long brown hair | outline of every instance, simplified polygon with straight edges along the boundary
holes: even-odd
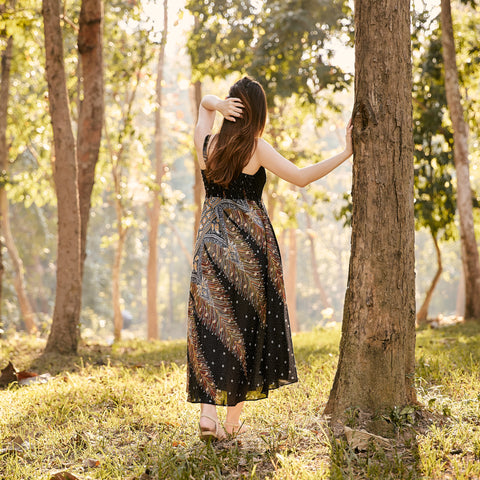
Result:
[[[224,119],[213,150],[206,162],[206,176],[208,180],[227,188],[232,180],[238,177],[254,153],[258,138],[263,132],[265,126],[267,109],[265,93],[261,85],[250,77],[244,77],[233,85],[230,89],[229,96],[239,98],[244,106],[241,118],[237,117],[235,122]]]

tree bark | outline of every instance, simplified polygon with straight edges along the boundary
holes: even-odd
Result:
[[[164,23],[162,37],[159,52],[157,68],[156,89],[155,130],[155,188],[153,192],[153,201],[148,213],[149,221],[149,249],[147,267],[147,336],[149,340],[158,339],[158,320],[157,301],[158,279],[157,252],[157,241],[160,212],[160,192],[162,179],[165,173],[165,165],[163,161],[162,140],[162,119],[161,115],[163,106],[162,87],[164,76],[164,68],[165,48],[168,30],[168,17],[167,0],[164,0],[163,4],[164,10]]]
[[[91,195],[95,178],[95,170],[98,158],[102,133],[104,110],[102,37],[103,31],[103,9],[101,0],[82,0],[79,22],[78,47],[81,78],[79,82],[83,91],[83,98],[80,102],[77,141],[79,203],[81,220],[81,271],[83,275],[83,266],[85,261],[88,223],[91,204]]]
[[[13,44],[13,37],[8,37],[5,49],[2,53],[1,60],[0,85],[0,174],[2,179],[6,177],[8,162],[8,149],[6,133],[7,127],[8,106],[10,90],[10,75]],[[4,212],[7,202],[5,187],[2,181],[0,185],[0,215],[5,218]],[[3,277],[4,269],[2,253],[2,243],[0,239],[0,304],[1,306]],[[0,323],[1,321],[1,310],[0,312]]]
[[[51,330],[46,347],[46,351],[54,351],[65,354],[73,354],[77,352],[79,336],[79,320],[81,305],[80,244],[80,217],[78,191],[76,146],[71,123],[64,65],[63,40],[60,22],[60,0],[43,0],[43,9],[46,63],[46,71],[49,105],[54,141],[55,159],[54,178],[56,190],[58,217],[58,239],[56,297]]]
[[[457,207],[459,212],[462,261],[465,278],[465,290],[466,294],[465,319],[476,319],[480,321],[480,263],[477,243],[475,237],[473,215],[472,192],[470,182],[468,148],[468,129],[461,102],[452,20],[450,0],[441,0],[441,33],[445,74],[445,84],[447,103],[452,123],[454,143],[454,160],[457,177]]]
[[[425,298],[417,314],[417,324],[420,325],[427,323],[428,317],[428,311],[432,296],[434,291],[443,271],[441,253],[436,235],[432,234],[432,238],[434,243],[435,248],[437,257],[437,270],[435,275],[425,296]]]
[[[290,324],[292,332],[298,332],[299,328],[297,315],[296,300],[296,290],[297,268],[297,249],[296,228],[289,228],[288,253],[288,261],[285,278],[285,284],[286,296],[288,308]]]
[[[352,242],[347,291],[346,291],[339,361],[334,382],[325,411],[334,422],[345,420],[349,408],[357,408],[373,416],[390,411],[394,407],[414,403],[416,399],[414,384],[415,311],[413,176],[413,142],[412,133],[410,19],[409,0],[401,0],[394,2],[355,0],[355,100],[353,112],[354,140]],[[367,428],[391,434],[386,424],[372,422]]]

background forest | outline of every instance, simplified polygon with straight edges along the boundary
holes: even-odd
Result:
[[[353,30],[351,4],[338,0],[324,1],[317,17],[305,14],[309,2],[171,1],[115,0],[104,3],[103,43],[105,112],[102,138],[93,189],[83,279],[81,335],[86,339],[114,341],[114,310],[121,311],[124,338],[147,337],[147,269],[153,258],[149,254],[149,232],[152,228],[152,204],[158,202],[159,218],[155,267],[159,278],[155,298],[158,316],[158,339],[173,339],[185,337],[191,254],[199,199],[192,138],[199,92],[226,96],[230,84],[246,73],[262,82],[269,98],[269,122],[265,136],[286,157],[301,166],[320,160],[343,148],[343,134],[353,103]],[[52,128],[49,115],[43,23],[40,3],[27,0],[11,0],[1,7],[0,52],[5,52],[12,41],[6,138],[8,146],[1,187],[7,192],[9,225],[2,224],[2,284],[0,329],[7,336],[18,330],[38,328],[45,335],[49,330],[55,301],[57,225]],[[437,270],[436,241],[441,252],[443,270],[430,303],[429,316],[462,315],[463,296],[458,225],[455,202],[456,179],[451,150],[452,132],[446,106],[439,22],[440,8],[434,2],[414,2],[412,29],[414,76],[414,102],[417,307],[421,306]],[[351,166],[348,162],[331,175],[301,190],[271,177],[264,198],[282,249],[292,325],[295,330],[307,330],[341,320],[350,248],[350,207]],[[461,92],[470,131],[470,169],[475,208],[480,190],[480,8],[468,3],[452,2]],[[81,92],[77,40],[79,28],[80,1],[63,1],[62,24],[65,69],[73,130],[77,132]],[[31,304],[33,327],[25,322],[25,301]],[[477,239],[480,234],[480,212],[474,208]]]

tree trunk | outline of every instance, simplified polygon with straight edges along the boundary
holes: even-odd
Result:
[[[409,0],[400,0],[393,2],[355,0],[355,100],[353,112],[354,140],[352,243],[338,367],[325,412],[330,415],[333,422],[345,420],[347,409],[356,408],[374,416],[416,401],[414,385],[415,310],[413,176],[413,143],[412,132],[410,22]],[[381,420],[366,426],[373,430],[392,433]]]
[[[432,234],[432,238],[434,243],[437,257],[437,269],[436,273],[426,294],[424,301],[417,314],[417,324],[420,325],[427,323],[429,306],[433,293],[440,278],[443,269],[442,264],[441,253],[436,236]]]
[[[288,255],[288,261],[285,278],[285,287],[289,316],[290,324],[292,332],[298,332],[299,328],[297,316],[296,299],[297,260],[297,249],[296,228],[289,228]]]
[[[83,0],[81,5],[78,40],[79,62],[81,74],[81,84],[83,91],[83,99],[80,103],[79,114],[77,142],[79,200],[81,221],[81,271],[83,275],[83,267],[86,256],[86,247],[88,223],[91,204],[91,195],[95,178],[95,169],[97,164],[102,132],[104,109],[103,82],[103,66],[102,43],[103,11],[101,0]]]
[[[193,191],[194,197],[195,212],[194,217],[194,224],[193,241],[195,244],[197,232],[199,227],[202,205],[202,200],[205,194],[203,182],[199,165],[197,161],[194,161],[194,170],[195,174]],[[198,113],[202,97],[202,87],[200,81],[196,81],[194,84],[195,116],[194,114],[195,122],[197,122]],[[196,16],[194,21],[198,22],[198,18]]]
[[[318,271],[318,264],[315,249],[315,241],[314,243],[315,236],[312,228],[312,224],[310,215],[306,212],[306,221],[307,231],[306,231],[309,242],[311,265],[313,273],[313,277],[314,283],[317,289],[324,309],[327,308],[332,308],[331,303],[323,287]]]
[[[461,269],[460,270],[460,277],[457,289],[456,306],[456,315],[464,317],[465,313],[465,289],[464,272],[463,268]]]
[[[8,37],[5,49],[2,53],[1,60],[0,85],[0,177],[5,178],[8,167],[8,149],[6,133],[7,127],[8,106],[10,85],[10,75],[13,44],[13,37]],[[4,183],[0,183],[0,215],[5,219],[4,211],[7,206],[7,201]],[[2,298],[2,284],[4,268],[2,253],[2,243],[0,240],[0,307]],[[0,321],[1,319],[1,311],[0,313]]]
[[[162,36],[162,40],[160,46],[157,68],[156,91],[156,99],[157,105],[155,111],[155,188],[153,192],[153,203],[148,213],[149,221],[149,250],[147,268],[147,338],[150,340],[158,339],[158,320],[157,301],[158,279],[157,252],[157,241],[160,212],[160,192],[162,179],[165,173],[165,165],[163,161],[162,140],[162,119],[161,115],[162,111],[162,85],[164,77],[164,68],[165,48],[168,30],[168,17],[167,0],[164,0],[163,4],[164,10],[164,23]]]
[[[114,334],[114,341],[121,341],[121,334],[123,327],[123,320],[121,304],[120,281],[121,266],[127,230],[122,227],[120,222],[119,224],[118,231],[118,240],[115,252],[115,256],[112,271],[112,292],[113,312]]]
[[[71,123],[64,65],[63,42],[60,20],[60,0],[43,0],[43,10],[45,41],[46,71],[49,105],[55,148],[55,159],[54,178],[56,190],[58,217],[58,239],[56,295],[51,331],[46,346],[46,351],[54,351],[66,354],[76,353],[79,339],[79,319],[81,307],[80,242],[80,217],[78,191],[76,147]]]
[[[17,295],[20,311],[28,333],[35,333],[37,329],[35,322],[35,315],[29,299],[26,292],[24,274],[24,268],[23,263],[20,257],[13,238],[10,227],[8,201],[5,189],[3,187],[0,191],[1,217],[1,226],[7,249],[12,262],[15,274],[14,283],[14,287]]]
[[[465,310],[465,319],[480,319],[480,263],[477,243],[475,237],[473,217],[472,192],[470,184],[468,149],[468,128],[464,118],[460,92],[452,21],[450,0],[441,0],[441,33],[445,74],[445,84],[447,103],[452,123],[454,143],[454,160],[457,178],[457,207],[459,211],[462,261],[465,278],[466,301]]]
[[[167,219],[167,223],[172,230],[172,231],[175,236],[179,246],[182,251],[187,262],[190,266],[192,263],[192,257],[190,252],[186,246],[175,224],[171,221]]]

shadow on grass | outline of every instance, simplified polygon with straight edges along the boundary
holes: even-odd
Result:
[[[408,432],[408,439],[391,439],[388,447],[379,445],[372,440],[363,448],[353,448],[348,443],[345,437],[337,438],[332,435],[330,439],[330,480],[346,479],[399,480],[414,480],[422,478],[418,445],[415,430]]]
[[[157,467],[152,469],[156,474],[155,478],[190,479],[205,478],[219,480],[238,478],[263,478],[272,473],[273,468],[270,453],[261,448],[248,448],[240,441],[231,441],[229,442],[220,442],[216,444],[207,444],[199,443],[183,449],[163,449],[158,459]]]
[[[112,346],[93,344],[84,344],[80,346],[78,355],[63,355],[52,353],[42,353],[32,361],[30,369],[39,372],[48,372],[54,375],[64,372],[75,372],[86,367],[100,367],[104,366],[121,367],[154,367],[172,363],[182,365],[186,363],[186,345],[184,341],[160,341],[148,342],[143,340],[136,341],[121,342]]]

